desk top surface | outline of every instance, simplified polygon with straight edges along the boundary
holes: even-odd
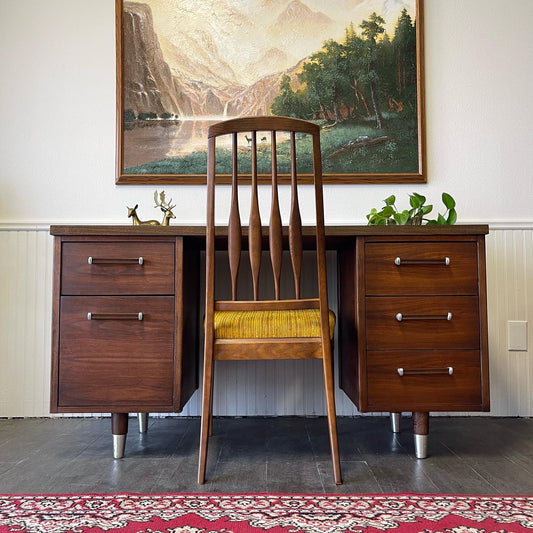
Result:
[[[447,225],[443,226],[428,225],[418,226],[373,226],[361,225],[325,226],[326,237],[337,238],[345,238],[361,236],[409,236],[452,235],[479,235],[488,234],[489,230],[488,225],[484,224],[470,225],[457,224],[451,226]],[[49,234],[57,236],[151,236],[179,236],[201,238],[205,238],[205,226],[191,225],[181,225],[159,226],[141,225],[137,226],[129,225],[51,225]],[[216,235],[222,237],[227,236],[227,227],[221,226],[216,228]],[[311,226],[303,226],[303,235],[313,235],[315,229]],[[269,228],[264,228],[265,234]],[[247,228],[243,227],[244,234]]]

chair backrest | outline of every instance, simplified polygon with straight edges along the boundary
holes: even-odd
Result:
[[[319,300],[327,309],[327,298],[321,156],[320,151],[320,128],[311,122],[285,117],[268,116],[239,118],[213,124],[208,131],[208,167],[207,184],[208,190],[206,260],[206,313],[214,300],[215,222],[215,196],[216,184],[231,182],[231,198],[227,225],[228,239],[228,252],[232,300],[237,300],[237,284],[243,240],[246,236],[241,224],[241,211],[239,189],[250,190],[248,234],[248,247],[254,301],[259,300],[259,276],[263,243],[268,241],[274,284],[275,300],[281,300],[280,281],[284,238],[288,241],[294,284],[295,299],[300,299],[303,247],[303,230],[298,195],[298,183],[313,183],[315,200],[315,218],[314,222],[317,258]],[[281,180],[290,182],[291,197],[288,230],[283,229],[278,189]],[[266,181],[271,187],[270,221],[262,227],[259,203],[258,184]],[[297,162],[297,145],[302,145],[308,160],[308,168],[299,173]],[[288,177],[280,172],[282,165],[289,169]],[[224,161],[229,162],[228,168],[222,168]],[[265,168],[265,158],[269,163]]]

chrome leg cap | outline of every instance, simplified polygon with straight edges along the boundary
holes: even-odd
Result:
[[[391,412],[390,415],[391,431],[394,433],[400,433],[401,416],[401,412]]]
[[[113,455],[114,459],[120,459],[124,457],[125,445],[126,439],[126,435],[113,435]]]
[[[139,433],[145,433],[147,432],[148,424],[148,413],[138,413]]]
[[[427,449],[428,435],[424,435],[414,434],[414,438],[415,452],[416,458],[421,459],[425,459],[427,456]]]

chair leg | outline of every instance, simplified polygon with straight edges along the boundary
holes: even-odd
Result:
[[[214,393],[213,388],[211,394],[211,399],[209,417],[209,423],[208,434],[210,438],[213,434],[213,399]]]
[[[198,484],[205,484],[205,477],[207,457],[208,439],[210,435],[212,420],[212,399],[213,377],[213,361],[212,352],[206,349],[204,357],[203,385],[202,390],[202,407],[201,418],[200,441],[198,472]]]
[[[331,348],[325,348],[323,359],[324,378],[328,426],[333,469],[335,484],[339,485],[342,484],[342,479],[338,441],[336,414],[334,390],[333,367]]]

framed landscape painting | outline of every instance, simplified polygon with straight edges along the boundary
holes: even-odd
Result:
[[[210,124],[235,117],[255,115],[284,115],[312,121],[320,125],[324,182],[329,183],[398,183],[426,181],[423,67],[423,0],[257,0],[116,0],[117,70],[117,184],[191,184],[206,183],[207,131]],[[308,150],[303,140],[297,151],[304,161]],[[242,157],[246,159],[247,141],[242,137]],[[259,133],[258,137],[266,146],[269,136]]]

